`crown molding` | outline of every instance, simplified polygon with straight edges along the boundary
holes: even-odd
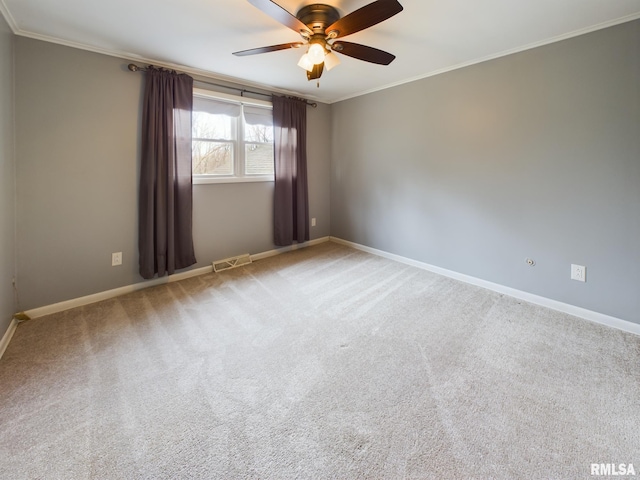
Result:
[[[103,48],[59,38],[18,29],[11,29],[18,36],[77,49],[139,63],[170,69],[185,73],[208,80],[225,82],[230,84],[228,88],[235,88],[236,86],[253,88],[267,92],[299,97],[321,103],[327,103],[326,100],[319,99],[315,96],[295,91],[283,89],[271,85],[267,85],[238,78],[215,73],[205,70],[174,63],[165,62],[144,57],[133,53]],[[0,0],[0,5],[3,1],[4,0]]]
[[[5,3],[4,0],[0,0],[0,12],[6,21],[13,33],[17,35],[19,31],[19,29],[16,22]]]
[[[514,54],[551,44],[621,24],[640,19],[640,12],[616,19],[580,29],[567,33],[536,42],[497,53],[437,70],[428,73],[403,80],[372,89],[356,93],[351,95],[338,98],[331,101],[328,103],[335,103],[373,93],[409,83],[481,63]]]

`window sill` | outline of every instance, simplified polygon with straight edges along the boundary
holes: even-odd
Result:
[[[192,178],[192,184],[212,184],[235,183],[242,183],[265,182],[274,182],[274,176],[270,175],[239,177],[222,177],[200,176],[195,176],[195,174]]]

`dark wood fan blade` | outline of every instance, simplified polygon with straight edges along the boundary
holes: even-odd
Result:
[[[321,64],[314,65],[313,69],[311,72],[307,71],[307,77],[309,81],[311,80],[318,79],[320,78],[323,72],[324,67],[324,63],[319,63]]]
[[[343,17],[325,29],[325,34],[329,36],[331,32],[336,32],[334,38],[340,38],[352,34],[370,27],[390,18],[403,10],[402,5],[396,0],[378,0]]]
[[[393,54],[371,47],[359,44],[348,42],[341,41],[333,43],[332,48],[335,51],[354,58],[368,62],[383,65],[388,65],[396,58]]]
[[[282,24],[299,33],[301,32],[313,33],[309,28],[296,17],[276,3],[270,0],[247,0],[253,5]]]
[[[235,52],[233,52],[233,55],[238,56],[245,56],[265,53],[293,48],[298,48],[304,45],[304,42],[292,42],[294,43],[289,43],[270,46],[262,47],[251,49]]]

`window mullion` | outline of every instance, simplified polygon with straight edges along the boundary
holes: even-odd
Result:
[[[239,166],[238,175],[245,177],[245,153],[244,140],[245,136],[244,113],[244,105],[241,105],[241,110],[240,114],[238,118],[239,131],[238,140],[238,162]]]

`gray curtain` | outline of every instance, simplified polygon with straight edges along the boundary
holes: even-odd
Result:
[[[177,269],[185,268],[196,263],[193,245],[192,232],[191,120],[193,100],[193,79],[187,75],[153,67],[149,67],[146,73],[146,80],[142,124],[142,152],[139,195],[139,274],[146,279],[173,273]]]
[[[301,243],[309,240],[309,218],[307,173],[306,130],[306,102],[300,99],[272,96],[273,109],[275,164],[274,223],[274,244],[280,246],[292,245],[294,241]]]

